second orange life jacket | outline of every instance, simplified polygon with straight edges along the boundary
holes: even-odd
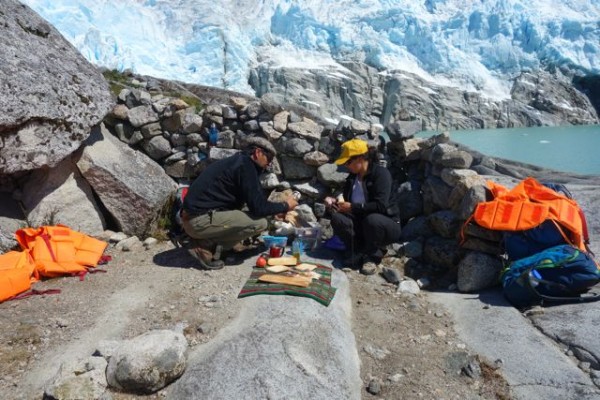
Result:
[[[495,197],[492,201],[478,203],[472,217],[479,225],[492,230],[513,231],[527,230],[536,227],[547,219],[554,220],[567,242],[587,252],[586,244],[589,240],[584,214],[575,200],[569,198],[543,185],[533,178],[528,177],[510,190],[499,184],[490,181],[486,183]]]

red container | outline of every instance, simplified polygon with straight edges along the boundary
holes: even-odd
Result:
[[[269,250],[269,256],[274,258],[278,257],[282,257],[284,253],[284,247],[275,246],[271,246]]]

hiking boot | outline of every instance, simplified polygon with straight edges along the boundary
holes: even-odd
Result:
[[[357,253],[355,254],[350,256],[346,258],[342,261],[343,267],[354,269],[357,269],[361,267],[361,266],[364,262],[365,255],[361,253]]]
[[[203,240],[195,240],[191,248],[188,248],[189,254],[197,260],[198,260],[202,268],[209,270],[216,270],[224,268],[224,262],[218,258],[220,258],[222,246],[213,244],[211,241]]]
[[[186,248],[190,247],[189,245],[192,240],[185,232],[183,233],[178,233],[180,234],[169,232],[168,236],[172,244],[177,248],[182,247]]]

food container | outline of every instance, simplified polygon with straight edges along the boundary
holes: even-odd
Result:
[[[304,251],[312,250],[316,249],[320,245],[321,231],[321,226],[317,223],[309,227],[297,228],[295,230],[296,239],[302,242]]]

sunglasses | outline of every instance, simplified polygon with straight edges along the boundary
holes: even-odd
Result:
[[[260,149],[267,159],[269,165],[270,164],[271,164],[274,158],[274,155],[270,152],[264,149],[260,148]]]

